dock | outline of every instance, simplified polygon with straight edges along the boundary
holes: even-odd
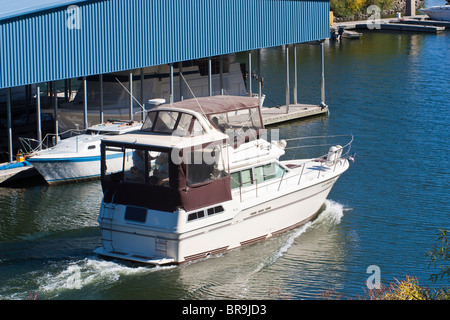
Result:
[[[26,161],[22,161],[24,162],[2,163],[0,165],[0,185],[1,185],[13,182],[24,179],[27,179],[39,175],[38,171],[29,163]]]
[[[375,24],[371,24],[367,21],[353,21],[332,23],[332,32],[336,32],[339,28],[343,28],[346,30],[381,30],[404,31],[415,32],[438,33],[442,32],[450,27],[450,22],[429,20],[426,15],[418,15],[414,16],[410,16],[399,18],[386,18],[375,20]]]
[[[319,105],[301,104],[292,104],[294,105],[289,105],[289,109],[287,113],[286,105],[277,107],[262,107],[261,111],[261,115],[263,120],[264,125],[272,125],[284,122],[312,116],[324,114],[328,113],[328,106],[323,107]]]

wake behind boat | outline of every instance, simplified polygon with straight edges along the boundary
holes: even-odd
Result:
[[[27,159],[45,179],[50,184],[55,184],[64,182],[75,181],[98,178],[100,177],[100,143],[103,138],[110,135],[120,135],[129,132],[135,131],[141,129],[142,123],[131,121],[113,121],[102,124],[100,124],[89,127],[83,134],[64,139],[60,141],[53,147],[40,151],[35,155]],[[120,163],[122,154],[108,153],[108,158],[113,161],[115,166],[121,168]]]
[[[326,156],[322,157],[282,161],[278,159],[285,153],[286,141],[267,141],[264,137],[264,127],[261,117],[258,99],[249,97],[215,96],[181,101],[169,106],[161,106],[150,111],[140,131],[124,135],[104,138],[101,143],[101,181],[104,195],[98,219],[102,237],[102,246],[94,251],[99,255],[157,265],[182,263],[217,254],[279,234],[300,226],[315,218],[335,182],[349,167],[352,160],[348,155],[351,142],[343,147],[333,145]],[[112,171],[108,151],[121,155],[122,171]]]

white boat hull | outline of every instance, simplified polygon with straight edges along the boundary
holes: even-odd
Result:
[[[35,168],[44,178],[48,184],[55,184],[95,179],[100,178],[100,155],[94,155],[85,157],[75,156],[71,157],[44,159],[46,158],[35,159],[32,163]],[[122,153],[121,153],[107,155],[111,158],[116,158],[116,160],[111,161],[111,169],[114,173],[122,169]]]
[[[436,6],[423,9],[420,9],[420,11],[426,14],[430,17],[431,20],[440,21],[450,21],[450,5],[446,5],[444,6]]]
[[[301,226],[315,218],[340,174],[348,168],[348,160],[345,161],[344,167],[333,174],[324,176],[311,182],[305,181],[299,185],[292,184],[283,186],[283,191],[276,191],[279,187],[278,183],[272,184],[273,190],[260,188],[261,196],[255,198],[254,191],[250,191],[241,202],[240,195],[235,195],[233,200],[222,204],[225,211],[217,216],[185,223],[187,214],[163,212],[159,213],[153,210],[148,210],[148,221],[144,224],[128,222],[123,218],[125,214],[126,206],[103,203],[99,217],[99,222],[102,233],[103,247],[94,250],[98,255],[153,264],[177,264],[203,258],[257,242]],[[192,228],[196,223],[199,228]],[[292,179],[298,180],[298,175]]]

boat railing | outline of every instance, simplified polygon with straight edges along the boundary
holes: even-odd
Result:
[[[283,184],[288,185],[300,185],[302,179],[306,176],[310,177],[309,182],[319,179],[322,172],[332,169],[335,173],[336,168],[343,165],[342,160],[351,159],[350,153],[353,140],[353,135],[351,135],[350,141],[340,148],[323,155],[297,164],[297,168],[301,167],[300,172],[293,174],[287,174],[287,171],[284,171],[280,178],[269,182],[267,181],[258,181],[258,179],[253,179],[243,183],[241,183],[232,177],[231,178],[235,183],[239,185],[239,195],[241,203],[245,199],[245,195],[254,193],[257,198],[262,188],[279,192]],[[327,146],[331,147],[333,145],[326,144],[314,145],[317,146]],[[307,147],[305,146],[299,146],[296,148]],[[316,172],[317,170],[317,175],[311,175]],[[319,165],[309,166],[312,164],[317,164]],[[254,188],[249,187],[254,185]],[[290,147],[293,149],[297,147]]]
[[[51,148],[51,147],[56,145],[59,140],[59,136],[64,136],[65,138],[69,137],[76,136],[84,132],[84,130],[69,129],[69,130],[63,132],[58,134],[52,133],[47,133],[41,141],[33,138],[19,137],[18,138],[21,144],[23,153],[30,156],[34,154],[39,151]]]

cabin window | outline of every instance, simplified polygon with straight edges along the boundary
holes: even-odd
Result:
[[[217,146],[212,145],[204,148],[195,148],[190,150],[186,149],[184,160],[187,164],[187,177],[188,185],[194,185],[203,183],[223,177],[227,175],[227,170],[226,149],[216,145]]]
[[[197,219],[202,218],[205,216],[204,210],[200,210],[202,211],[199,211],[192,213],[188,215],[188,221],[192,221]]]
[[[210,216],[224,211],[224,208],[221,206],[215,206],[217,207],[208,208],[207,211],[208,216]]]
[[[277,163],[269,163],[271,164],[264,165],[264,180],[267,180],[275,178],[280,177],[287,171]]]
[[[241,176],[241,182],[243,187],[247,186],[248,185],[252,184],[252,173],[251,169],[247,169],[240,172]]]
[[[230,180],[231,189],[239,188],[241,181],[240,176],[240,172],[233,172],[235,173],[231,173],[230,176],[231,179]]]
[[[123,171],[123,182],[144,183],[152,185],[163,186],[169,187],[169,156],[168,152],[163,152],[140,149],[136,149],[126,148],[121,154],[121,158],[116,155],[108,157],[106,161],[107,175],[110,171],[115,172]],[[111,170],[111,168],[115,168],[115,170]]]
[[[272,163],[260,166],[259,166],[252,169],[248,169],[236,172],[230,174],[231,180],[230,178],[231,189],[239,188],[240,186],[245,187],[252,184],[256,180],[258,183],[275,178],[280,177],[287,171],[281,166],[277,163]]]

